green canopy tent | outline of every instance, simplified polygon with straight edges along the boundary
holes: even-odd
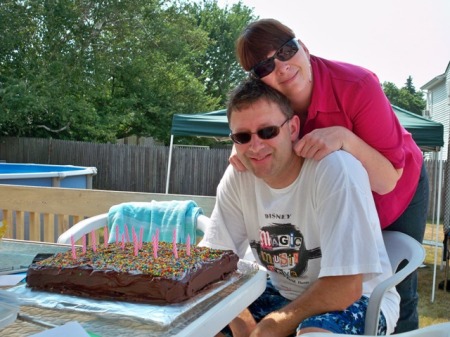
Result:
[[[173,136],[180,136],[217,137],[228,137],[230,131],[226,115],[226,109],[197,114],[175,114],[173,117],[171,132],[171,148],[173,144]],[[394,111],[403,126],[412,134],[413,138],[421,149],[425,152],[434,151],[438,151],[443,145],[443,125],[425,118],[393,105]]]
[[[228,137],[230,132],[226,115],[226,109],[219,110],[205,113],[195,114],[175,114],[173,117],[171,132],[171,136],[193,136],[216,137]]]
[[[444,126],[440,123],[428,119],[396,106],[392,105],[394,111],[403,127],[411,133],[417,145],[421,148],[423,152],[439,152],[441,147],[444,145],[443,135],[444,131]]]
[[[175,136],[219,137],[228,137],[230,132],[226,115],[226,109],[197,114],[173,114],[169,152],[168,169],[166,184],[166,194],[168,194],[173,147],[173,140]],[[413,138],[420,148],[425,152],[439,152],[444,143],[443,140],[443,125],[425,118],[393,105],[393,110],[399,119],[401,124],[412,134]]]

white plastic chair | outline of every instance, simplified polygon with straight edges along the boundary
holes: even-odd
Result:
[[[419,267],[423,263],[425,256],[425,251],[422,245],[417,241],[411,237],[403,233],[394,231],[383,231],[383,237],[385,245],[390,261],[394,275],[384,281],[377,286],[371,294],[366,314],[365,329],[365,335],[376,335],[378,328],[378,324],[380,313],[380,305],[385,292],[398,284]],[[403,260],[409,261],[401,270],[397,271],[398,267]]]
[[[82,238],[82,236],[89,233],[93,230],[100,229],[107,225],[108,213],[104,213],[99,215],[88,218],[77,223],[59,236],[57,242],[61,244],[71,244],[71,236],[76,241]],[[200,215],[197,217],[196,228],[204,233],[209,223],[209,218],[204,215]]]
[[[450,337],[450,322],[446,322],[448,323],[443,323],[429,326],[419,329],[408,332],[396,334],[395,336],[402,337]],[[338,334],[334,334],[326,333],[317,332],[313,333],[307,333],[300,336],[305,337],[329,337],[333,336],[340,337],[344,337],[344,336],[348,337],[350,335]],[[375,336],[374,334],[369,336]]]
[[[382,282],[375,288],[370,297],[366,314],[365,331],[364,335],[371,336],[376,336],[377,334],[381,302],[384,295],[387,291],[398,284],[421,265],[425,257],[425,252],[421,244],[411,237],[403,233],[394,231],[383,231],[383,237],[385,245],[390,261],[394,275]],[[301,336],[328,337],[331,335],[327,333],[308,333]],[[407,265],[397,272],[398,265],[404,260],[408,260]],[[345,336],[340,334],[334,334],[331,336]],[[402,337],[402,334],[397,335]]]

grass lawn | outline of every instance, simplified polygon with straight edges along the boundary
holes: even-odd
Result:
[[[438,289],[438,283],[444,280],[444,264],[441,269],[442,255],[442,248],[438,248],[437,257],[436,280],[436,287],[435,291],[434,302],[431,303],[435,252],[435,247],[431,246],[425,245],[426,255],[424,267],[419,269],[419,296],[420,296],[418,309],[420,317],[420,327],[423,327],[431,325],[450,321],[450,292]],[[428,225],[426,230],[425,239],[430,240],[435,240],[436,230],[435,225]],[[442,227],[438,229],[440,243],[443,239],[443,232]]]

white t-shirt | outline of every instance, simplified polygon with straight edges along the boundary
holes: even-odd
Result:
[[[249,172],[239,173],[230,166],[226,171],[217,189],[217,202],[211,217],[211,227],[208,228],[200,245],[222,249],[232,249],[243,259],[250,242],[255,259],[268,270],[273,284],[284,297],[292,300],[302,294],[318,277],[363,274],[363,294],[369,297],[375,286],[392,274],[390,263],[384,245],[379,222],[367,174],[361,163],[345,151],[336,151],[319,161],[305,160],[298,178],[288,187],[280,189],[270,188],[266,183]],[[387,321],[388,332],[392,332],[398,319],[400,297],[393,288],[385,295],[381,307]]]

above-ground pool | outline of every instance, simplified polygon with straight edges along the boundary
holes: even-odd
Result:
[[[85,167],[66,165],[52,165],[32,164],[0,163],[0,184],[22,185],[31,186],[56,187],[90,189],[92,189],[92,177],[97,174],[97,169],[94,167]]]

